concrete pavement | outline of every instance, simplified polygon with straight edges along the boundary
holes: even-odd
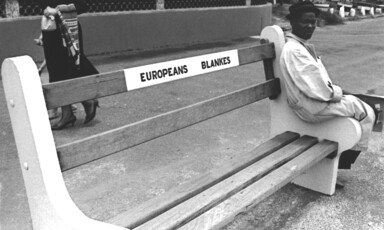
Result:
[[[179,185],[243,151],[250,150],[268,137],[269,116],[267,100],[240,110],[155,140],[92,163],[87,166],[64,173],[64,179],[73,199],[86,214],[97,219],[107,219],[117,213],[134,206],[166,191],[173,186]],[[285,187],[247,213],[239,215],[235,221],[224,229],[333,229],[384,229],[384,151],[383,134],[375,133],[369,150],[363,153],[352,170],[340,172],[341,177],[347,180],[346,188],[339,191],[332,197],[325,196],[291,185]],[[156,90],[145,90],[101,99],[101,108],[95,121],[87,125],[80,124],[85,115],[80,105],[77,114],[79,120],[74,127],[54,133],[56,143],[61,144],[110,129],[186,105],[261,81],[264,77],[261,64],[251,65],[223,73],[216,73],[204,78],[198,77],[185,84],[174,82],[160,87]],[[313,41],[336,83],[351,91],[360,92],[373,91],[384,96],[383,62],[384,54],[384,18],[378,18],[354,22],[349,22],[345,25],[320,28],[315,33]],[[1,88],[0,106],[0,229],[30,229],[26,197],[3,93]],[[143,64],[142,58],[148,58],[144,63],[161,61],[193,55],[197,55],[206,49],[214,51],[246,45],[251,39],[241,40],[183,48],[141,53],[90,57],[101,72]],[[233,78],[234,75],[242,75],[242,78]]]
[[[227,230],[244,229],[277,229],[292,230],[303,229],[308,230],[312,229],[321,230],[379,230],[384,229],[384,141],[382,132],[373,134],[368,152],[363,152],[351,170],[340,170],[339,176],[347,182],[344,190],[338,190],[334,196],[330,197],[321,195],[293,185],[289,185],[260,204],[249,212],[238,216],[236,220],[226,228]],[[336,83],[351,91],[364,93],[368,91],[380,95],[384,95],[383,78],[384,69],[383,65],[384,49],[382,42],[384,35],[383,17],[355,22],[348,22],[344,25],[318,28],[312,40],[316,46],[318,54],[322,55],[329,72]]]

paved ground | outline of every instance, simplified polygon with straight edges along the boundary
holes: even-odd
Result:
[[[347,186],[331,197],[325,196],[291,185],[287,186],[251,211],[238,217],[236,221],[228,226],[227,229],[283,229],[287,230],[306,229],[343,230],[352,229],[356,230],[367,229],[377,230],[384,229],[384,152],[383,134],[374,132],[369,150],[360,157],[352,170],[340,170],[340,177],[347,180]],[[384,37],[383,19],[372,19],[356,22],[349,22],[345,25],[320,28],[316,33],[313,40],[326,65],[331,75],[337,83],[345,88],[355,92],[364,92],[369,91],[383,96],[383,68],[384,47],[381,41]]]
[[[64,179],[73,199],[86,214],[97,219],[107,219],[116,213],[134,206],[166,191],[170,188],[204,172],[242,151],[250,150],[268,137],[269,115],[265,108],[269,102],[265,101],[211,120],[120,153],[64,174]],[[285,187],[249,212],[238,216],[238,218],[225,229],[284,229],[288,230],[301,229],[384,229],[384,187],[384,146],[382,134],[374,134],[369,151],[363,153],[351,171],[341,171],[340,175],[348,181],[345,189],[337,192],[333,197],[325,196],[291,185]],[[117,127],[122,124],[135,121],[232,90],[263,80],[263,71],[261,65],[250,65],[223,73],[211,74],[209,78],[196,78],[190,82],[181,84],[176,82],[163,86],[157,90],[146,90],[101,99],[101,108],[95,121],[88,125],[81,124],[84,114],[80,105],[77,114],[79,120],[74,127],[54,133],[56,143],[60,144]],[[360,92],[369,91],[384,95],[383,63],[384,53],[384,18],[377,18],[354,22],[350,22],[345,25],[320,28],[316,33],[313,40],[336,83],[351,91]],[[0,95],[0,229],[30,229],[27,204],[10,124],[3,93]],[[101,72],[137,65],[145,58],[149,58],[147,62],[159,61],[201,53],[205,49],[216,51],[230,47],[237,47],[250,43],[251,39],[219,43],[203,46],[193,46],[186,49],[173,49],[157,52],[91,57]],[[233,78],[234,74],[245,76],[242,78]]]

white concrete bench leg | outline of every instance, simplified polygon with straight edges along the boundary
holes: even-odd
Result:
[[[348,118],[336,118],[329,121],[316,124],[307,123],[298,118],[288,106],[286,92],[284,85],[284,79],[279,66],[279,61],[282,49],[285,43],[284,34],[280,27],[275,25],[264,28],[261,34],[261,38],[267,39],[275,44],[276,58],[274,61],[274,72],[276,77],[281,79],[281,93],[277,99],[270,102],[271,120],[271,128],[270,135],[273,136],[288,130],[299,133],[302,135],[309,135],[318,137],[320,140],[325,139],[331,140],[339,143],[339,147],[338,156],[333,159],[324,159],[301,176],[294,180],[294,183],[299,185],[331,196],[335,191],[338,164],[340,153],[351,148],[360,140],[361,134],[361,129],[360,125],[356,120]]]
[[[5,93],[18,152],[28,199],[32,222],[34,229],[44,230],[61,229],[81,230],[88,229],[113,230],[126,229],[112,225],[93,220],[85,216],[77,207],[73,202],[69,195],[64,182],[58,160],[53,136],[50,125],[47,111],[37,67],[31,58],[27,56],[6,59],[3,63],[2,68],[2,74]]]
[[[335,159],[327,159],[329,158],[324,159],[302,175],[294,180],[293,183],[306,188],[325,194],[330,195],[334,194],[335,190],[335,184],[336,184],[339,156]]]

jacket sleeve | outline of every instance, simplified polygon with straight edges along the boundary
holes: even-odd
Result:
[[[283,59],[288,72],[294,83],[299,89],[305,95],[310,98],[321,101],[340,101],[342,96],[342,89],[338,86],[333,84],[326,71],[325,68],[321,68],[317,62],[313,58],[313,57],[298,49],[292,49],[284,55],[286,55]]]

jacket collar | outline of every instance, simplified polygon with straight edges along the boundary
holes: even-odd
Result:
[[[303,39],[297,36],[290,32],[286,34],[286,37],[289,38],[296,40],[301,43],[307,44],[308,42],[308,40]]]
[[[303,39],[291,33],[288,33],[286,36],[286,38],[295,40],[297,41],[304,46],[314,59],[317,62],[318,57],[317,56],[314,45],[308,43],[308,40]]]

